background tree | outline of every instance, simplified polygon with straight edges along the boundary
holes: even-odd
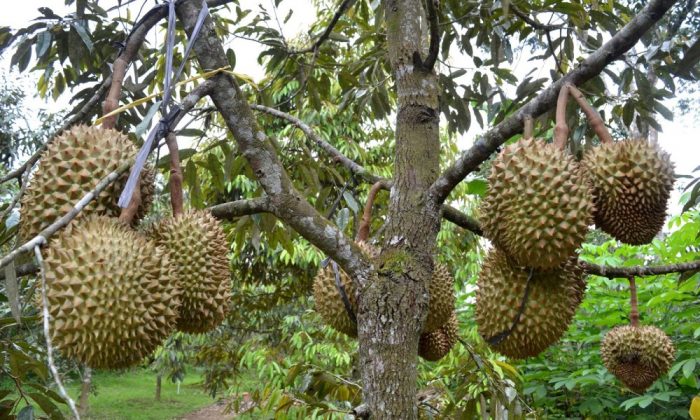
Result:
[[[288,40],[282,34],[275,9],[246,10],[235,2],[208,0],[212,10],[193,49],[198,65],[184,64],[186,77],[213,70],[206,82],[197,79],[179,86],[174,97],[192,109],[179,137],[191,137],[193,147],[180,149],[188,201],[193,208],[209,207],[216,217],[229,222],[235,266],[261,278],[243,282],[234,298],[240,303],[275,302],[272,316],[288,316],[304,307],[304,301],[289,303],[300,294],[308,294],[309,273],[324,255],[332,258],[358,282],[359,380],[346,383],[303,368],[306,391],[318,389],[310,383],[335,383],[334,389],[358,405],[355,412],[381,418],[412,418],[418,414],[416,346],[427,308],[427,283],[436,257],[456,268],[458,285],[465,285],[478,269],[477,238],[440,221],[443,217],[476,234],[482,234],[476,221],[446,203],[468,212],[483,193],[489,156],[521,131],[525,114],[536,118],[537,131],[545,136],[551,131],[551,112],[559,90],[566,81],[580,86],[597,106],[607,105],[606,122],[625,131],[634,120],[656,127],[654,112],[670,117],[661,100],[674,94],[676,79],[697,80],[697,59],[692,59],[698,17],[692,1],[608,2],[483,2],[388,0],[383,2],[343,1],[337,7],[319,1],[319,18],[308,39]],[[164,47],[143,43],[147,33],[167,16],[167,5],[156,6],[135,20],[111,17],[121,8],[104,9],[95,1],[77,1],[75,13],[63,17],[44,7],[37,22],[21,30],[0,29],[0,49],[12,49],[12,61],[20,71],[35,70],[40,95],[58,97],[71,88],[76,105],[62,127],[94,119],[101,111],[99,105],[109,90],[122,94],[108,99],[135,104],[120,114],[118,128],[131,132],[135,140],[144,134],[157,108],[149,94],[159,91],[165,70]],[[481,381],[468,399],[487,411],[479,395],[492,397],[491,413],[513,404],[516,380],[501,374],[504,366],[483,362],[484,348],[459,354],[472,359],[463,370],[447,370],[445,374]],[[231,332],[252,323],[250,340],[275,340],[275,334],[291,334],[288,324],[267,335],[255,317],[243,322],[234,318],[201,351],[212,372],[208,382],[214,391],[236,372],[239,353],[225,356],[221,350],[242,344]],[[373,228],[383,253],[375,263],[368,261],[353,242],[358,210],[370,183],[385,178],[392,193],[379,201]],[[224,70],[244,58],[224,47],[227,36],[252,38],[260,43],[267,78],[256,85],[242,75]],[[177,31],[176,63],[182,59],[186,37],[192,32],[201,4],[192,0],[176,2],[182,29]],[[552,65],[548,78],[513,72],[514,56],[527,53],[538,66]],[[570,125],[575,126],[570,147],[578,153],[593,135],[572,113]],[[458,153],[454,135],[468,131],[474,120],[483,130],[472,147]],[[21,178],[37,160],[33,157],[3,178],[3,182]],[[289,355],[310,346],[303,334],[290,341]],[[132,64],[123,84],[117,70],[111,64]],[[471,410],[460,397],[451,404],[454,410]],[[449,58],[462,55],[467,65],[458,69]],[[351,364],[341,356],[332,362],[341,370]],[[588,265],[588,272],[602,274],[600,266]],[[649,84],[650,67],[660,82]],[[440,118],[446,122],[447,132],[440,136]],[[161,157],[156,166],[166,169],[168,160]],[[644,47],[645,53],[631,51],[634,46]],[[696,249],[687,260],[698,260]],[[651,261],[630,259],[637,265]],[[653,272],[641,267],[639,275]],[[328,392],[315,392],[323,400]],[[2,259],[5,265],[16,253]]]

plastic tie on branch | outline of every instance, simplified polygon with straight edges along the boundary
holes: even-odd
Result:
[[[138,153],[126,184],[119,198],[118,205],[122,208],[127,208],[130,202],[141,172],[150,153],[155,148],[156,142],[167,135],[182,110],[177,104],[171,107],[173,82],[178,80],[183,70],[194,43],[197,39],[209,11],[205,0],[202,0],[202,6],[194,28],[183,55],[182,61],[173,77],[173,55],[175,36],[175,0],[168,0],[168,24],[166,42],[166,63],[163,98],[160,109],[162,117],[158,124],[152,129]]]

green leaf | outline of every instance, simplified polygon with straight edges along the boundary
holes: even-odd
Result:
[[[86,30],[80,22],[75,21],[71,23],[71,27],[75,30],[82,40],[85,46],[87,47],[88,51],[92,52],[93,48],[93,43],[89,35]]]
[[[47,31],[40,32],[37,37],[36,50],[37,60],[43,57],[45,53],[49,50],[53,36],[49,30],[45,30]]]
[[[336,221],[336,225],[341,229],[339,230],[344,230],[347,226],[349,222],[350,216],[350,211],[347,207],[343,207],[337,214],[335,219]]]
[[[51,419],[62,419],[64,418],[59,408],[48,398],[44,394],[33,392],[28,394],[39,406],[47,415]]]
[[[475,179],[466,183],[467,187],[467,193],[476,195],[481,196],[485,195],[486,191],[487,191],[488,185],[487,181],[480,179]]]
[[[350,191],[345,190],[344,192],[343,190],[343,196],[347,204],[356,215],[359,211],[359,205]]]
[[[20,411],[17,416],[17,420],[34,420],[34,410],[33,406],[29,405],[28,405],[23,408]]]
[[[684,377],[688,378],[692,375],[695,369],[697,359],[688,359],[683,366],[683,373]]]

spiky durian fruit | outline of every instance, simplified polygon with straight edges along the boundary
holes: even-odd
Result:
[[[571,257],[582,242],[592,221],[593,204],[588,184],[579,174],[579,167],[570,155],[552,144],[546,144],[542,141],[525,139],[506,147],[493,162],[488,189],[481,206],[482,226],[487,236],[519,264],[532,267],[549,269],[557,267]]]
[[[62,133],[52,141],[42,155],[37,168],[21,200],[19,233],[21,238],[28,240],[64,215],[87,193],[95,188],[100,180],[126,163],[136,155],[137,150],[127,136],[115,130],[109,130],[91,126],[78,125]],[[121,211],[117,204],[119,196],[128,177],[128,171],[104,190],[82,211],[78,218],[93,214],[113,216],[118,216]],[[136,216],[143,216],[147,211],[153,197],[153,171],[149,169],[143,172],[141,186],[142,203]]]
[[[350,317],[338,290],[335,279],[335,272],[331,263],[319,271],[314,281],[313,291],[317,310],[327,324],[338,331],[353,337],[357,337],[357,327]],[[428,315],[422,333],[435,331],[448,321],[454,310],[455,299],[454,294],[454,284],[453,279],[447,267],[440,263],[436,263],[430,285],[430,297]],[[353,313],[357,313],[357,305],[355,297],[355,289],[351,279],[343,270],[338,267],[340,282],[344,289]],[[367,256],[372,259],[379,255],[379,250],[364,242],[358,242],[358,245]]]
[[[185,213],[162,221],[150,231],[157,244],[167,249],[173,269],[173,274],[182,293],[180,313],[177,322],[177,330],[190,333],[203,333],[211,330],[222,322],[228,310],[231,277],[226,236],[218,221],[207,211],[199,210]]]
[[[626,325],[616,327],[607,333],[601,345],[601,355],[606,368],[624,384],[632,390],[638,393],[642,393],[660,377],[668,371],[675,358],[675,349],[669,337],[659,328],[652,326],[636,326]]]
[[[430,297],[428,314],[422,332],[427,333],[435,331],[441,328],[444,324],[448,322],[454,311],[455,302],[454,287],[454,280],[447,266],[441,263],[436,262],[429,287]]]
[[[121,368],[133,365],[149,354],[174,330],[179,304],[179,292],[172,277],[165,251],[121,224],[116,219],[91,215],[61,232],[52,240],[45,257],[47,296],[53,342],[64,355],[78,360],[94,368]]]
[[[476,320],[480,334],[491,347],[506,356],[519,359],[537,355],[559,340],[568,327],[585,291],[585,284],[582,279],[583,273],[575,258],[572,258],[555,270],[539,271],[513,265],[504,252],[493,248],[487,256],[478,279],[476,298]]]
[[[447,322],[433,332],[423,333],[420,337],[419,344],[418,355],[429,361],[436,361],[447,355],[456,342],[458,335],[458,324],[456,316],[453,310]]]
[[[674,170],[669,154],[660,149],[655,145],[640,139],[601,145],[587,152],[582,162],[587,178],[591,181],[596,208],[594,214],[596,226],[623,242],[636,245],[650,242],[661,229],[665,220],[667,204],[674,182]]]
[[[345,334],[351,337],[357,337],[357,326],[350,317],[336,285],[335,273],[332,260],[328,265],[320,270],[314,279],[313,290],[316,310],[327,324],[336,330]],[[352,309],[353,313],[357,313],[357,305],[354,286],[349,276],[338,266],[339,279]],[[377,257],[379,252],[376,248],[363,241],[356,243],[368,257],[372,259]]]

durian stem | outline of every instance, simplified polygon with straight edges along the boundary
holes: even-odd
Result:
[[[612,137],[606,127],[600,115],[588,102],[582,92],[570,83],[566,83],[565,85],[575,100],[586,116],[589,124],[599,138],[600,142],[604,144],[609,143],[613,143]]]
[[[635,327],[639,326],[639,316],[637,296],[637,291],[636,287],[635,276],[633,275],[629,277],[630,299],[630,321],[631,325]]]
[[[130,62],[130,58],[120,56],[115,61],[113,65],[112,81],[109,92],[103,103],[102,110],[104,116],[115,110],[118,106],[122,88],[123,81]],[[117,115],[105,117],[102,123],[102,127],[106,129],[114,129],[116,125]]]
[[[566,120],[566,109],[568,104],[569,88],[569,84],[564,84],[560,90],[557,102],[556,115],[556,121],[554,131],[554,145],[562,151],[566,145],[569,134],[569,129]]]
[[[133,191],[131,199],[128,206],[126,208],[122,208],[119,218],[120,222],[127,226],[131,225],[138,211],[141,201],[140,176],[136,183],[137,187]]]
[[[166,137],[166,143],[169,150],[170,158],[170,192],[172,211],[174,217],[183,214],[183,189],[182,187],[183,177],[179,157],[179,152],[176,135],[171,130]]]
[[[533,117],[529,114],[527,114],[523,116],[524,127],[523,134],[523,138],[526,139],[532,139],[533,137],[534,128]]]
[[[369,192],[367,200],[364,209],[358,233],[357,238],[356,238],[358,242],[365,241],[369,238],[372,212],[373,206],[377,193],[382,189],[386,188],[386,180],[381,180],[373,184]]]

